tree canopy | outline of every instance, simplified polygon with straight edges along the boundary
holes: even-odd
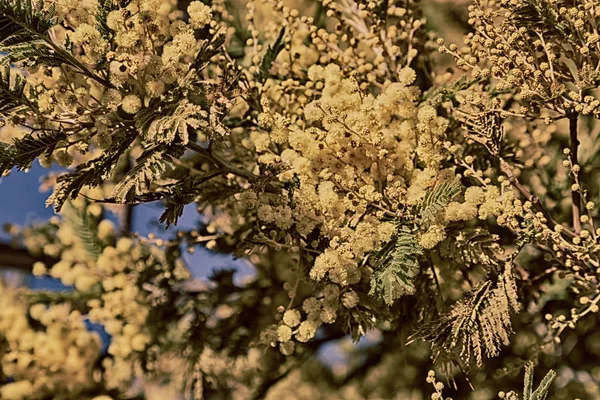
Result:
[[[415,399],[600,399],[598,330],[600,247],[596,202],[599,195],[600,9],[594,0],[475,0],[453,6],[467,17],[456,33],[435,22],[444,7],[429,0],[280,0],[189,2],[149,0],[0,0],[0,174],[15,180],[37,163],[59,167],[45,176],[42,187],[52,191],[45,204],[57,213],[50,221],[5,226],[15,246],[27,250],[32,275],[60,280],[69,290],[44,291],[0,285],[0,391],[1,399]],[[209,277],[193,276],[184,254],[198,251],[231,255],[252,265],[252,273],[242,276],[235,268],[215,269]],[[132,211],[146,202],[160,205],[164,235],[142,235],[131,230]],[[192,229],[177,226],[187,204],[197,209]]]

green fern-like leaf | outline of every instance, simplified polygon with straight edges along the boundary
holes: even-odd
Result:
[[[216,169],[206,173],[204,176],[191,176],[186,178],[169,188],[168,193],[165,194],[165,210],[159,219],[159,222],[166,223],[167,227],[171,225],[176,225],[179,218],[183,213],[184,206],[194,201],[202,189],[201,184],[211,179],[216,176],[223,174],[223,169]]]
[[[30,167],[33,161],[42,154],[51,155],[54,150],[60,141],[65,139],[66,137],[64,133],[60,131],[51,131],[49,132],[43,132],[37,135],[29,134],[19,139],[14,140],[14,158],[15,166],[22,170]]]
[[[59,212],[67,199],[76,197],[84,186],[95,187],[99,185],[107,179],[114,169],[119,159],[128,148],[137,136],[136,131],[126,131],[118,134],[114,134],[115,140],[114,141],[115,145],[109,149],[102,155],[83,164],[78,166],[73,172],[61,175],[57,177],[56,183],[53,194],[46,200],[46,206],[54,205],[55,211]]]
[[[499,276],[495,282],[488,280],[477,287],[468,297],[460,300],[436,321],[423,327],[416,334],[433,344],[435,357],[443,352],[456,354],[468,364],[473,358],[478,366],[482,365],[484,355],[489,358],[497,356],[501,345],[509,345],[509,337],[512,332],[510,314],[519,310],[515,280],[512,274],[511,264],[507,263],[504,273]]]
[[[542,33],[547,38],[559,38],[562,40],[573,38],[573,32],[569,25],[561,15],[557,7],[545,2],[530,0],[526,0],[513,9],[510,20],[517,28],[524,27],[530,30],[535,30]]]
[[[66,223],[71,227],[77,239],[82,245],[89,257],[94,260],[101,254],[103,249],[101,244],[98,239],[98,229],[96,219],[84,209],[80,210],[71,206],[65,209],[64,209],[62,213]]]
[[[556,377],[556,372],[550,370],[542,380],[540,384],[536,390],[531,394],[530,400],[545,400],[548,395],[552,383]],[[533,366],[530,367],[533,369]]]
[[[85,313],[89,311],[88,301],[95,298],[98,298],[100,294],[98,288],[94,287],[88,291],[84,292],[75,290],[71,291],[59,291],[39,290],[24,292],[22,294],[23,299],[29,304],[38,304],[38,303],[51,305],[52,304],[69,304],[73,310],[77,310],[83,313]]]
[[[203,110],[201,106],[189,103],[187,100],[182,100],[172,112],[172,114],[163,116],[152,121],[146,134],[148,142],[156,142],[169,144],[173,143],[176,139],[180,139],[184,146],[188,141],[188,126],[194,129],[209,127],[206,119],[208,115],[206,111]]]
[[[536,390],[533,390],[533,379],[534,365],[532,361],[529,361],[525,366],[524,386],[523,395],[523,400],[545,400],[548,395],[552,383],[556,377],[556,371],[551,370],[547,373]],[[506,398],[510,400],[519,400],[517,393],[513,391],[507,393]]]
[[[110,82],[89,69],[76,58],[71,52],[55,43],[49,35],[49,31],[57,22],[54,5],[46,8],[41,0],[37,4],[30,0],[0,0],[0,53],[7,53],[2,59],[1,64],[5,65],[16,63],[35,65],[42,63],[51,66],[66,64],[74,68],[84,75],[93,79],[107,87],[113,87]]]
[[[396,233],[391,250],[384,258],[382,263],[373,273],[371,280],[371,289],[369,294],[382,296],[386,304],[392,305],[395,300],[405,295],[415,294],[415,287],[412,280],[419,272],[419,256],[422,255],[422,250],[415,237],[407,227],[399,227]]]
[[[462,266],[470,267],[475,265],[492,266],[497,266],[497,252],[500,247],[498,243],[499,237],[480,227],[470,227],[450,232],[445,240],[439,246],[441,256]]]
[[[64,132],[56,131],[51,131],[42,133],[35,135],[30,133],[19,139],[15,139],[11,145],[7,144],[3,144],[0,148],[0,175],[14,167],[23,170],[29,168],[34,160],[42,154],[51,155],[59,142],[65,138]]]
[[[184,149],[179,146],[174,146],[168,147],[160,145],[144,151],[136,161],[136,165],[127,173],[115,187],[112,194],[116,201],[123,203],[133,201],[135,195],[142,194],[149,186],[153,182],[160,178],[171,164],[173,159],[183,156]]]
[[[48,32],[57,22],[54,4],[46,10],[42,1],[35,3],[30,0],[0,0],[0,52],[8,53],[0,61],[4,65],[21,62],[28,64],[39,62],[49,65],[54,66],[67,62],[69,57],[55,45],[49,37]]]
[[[269,72],[274,61],[282,50],[285,48],[284,36],[285,32],[285,27],[282,27],[278,36],[272,46],[268,46],[268,48],[265,54],[262,59],[259,71],[257,74],[261,82],[265,82],[270,76],[270,72]]]
[[[7,51],[12,48],[34,43],[40,41],[57,22],[54,4],[45,11],[43,2],[35,3],[30,0],[0,0],[0,51]]]
[[[14,157],[14,147],[9,144],[4,142],[0,142],[0,177],[7,171],[11,170],[14,165],[13,163]]]
[[[201,71],[208,66],[210,59],[214,56],[220,52],[226,40],[226,35],[222,34],[217,34],[209,41],[204,41],[190,69],[194,69],[197,73]]]
[[[6,66],[0,73],[0,115],[6,115],[12,112],[17,112],[26,109],[36,110],[36,106],[26,97],[25,93],[26,81],[19,73],[12,71],[10,67]]]
[[[429,191],[426,194],[420,207],[420,213],[421,217],[424,222],[433,222],[437,217],[438,213],[444,209],[454,198],[460,194],[461,190],[460,178],[457,178],[450,182],[446,181],[439,184]]]
[[[112,11],[117,10],[121,7],[125,8],[129,5],[130,1],[124,1],[117,2],[110,0],[99,0],[98,5],[97,12],[95,16],[96,20],[96,24],[97,28],[104,38],[108,40],[112,37],[113,31],[109,28],[107,24],[107,20],[108,14]]]

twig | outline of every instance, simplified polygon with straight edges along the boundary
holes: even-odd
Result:
[[[134,206],[131,204],[123,204],[121,212],[119,216],[119,228],[121,236],[130,236],[132,230],[133,212]]]
[[[441,287],[436,271],[435,272],[435,267],[433,263],[432,264],[431,262],[430,267],[436,286],[437,290],[441,300],[441,305],[445,304],[445,300],[442,292]],[[440,307],[440,302],[438,301],[436,305],[438,306],[438,312],[441,313]]]
[[[27,249],[21,248],[16,248],[4,243],[0,243],[0,269],[5,268],[13,268],[29,273],[33,270],[33,264],[37,261],[41,261],[48,265],[51,265],[59,261],[49,257],[35,257],[30,254]]]
[[[119,216],[119,230],[121,236],[130,236],[131,234],[133,219],[133,204],[123,204],[120,211]],[[131,160],[127,156],[127,160],[120,175],[121,175],[119,179],[121,179],[132,169]]]
[[[577,129],[578,117],[579,114],[575,112],[571,112],[568,116],[569,120],[570,148],[570,157],[572,166],[578,165],[578,148],[580,143],[578,137]],[[576,234],[582,231],[580,218],[581,214],[581,196],[579,190],[572,190],[572,204],[573,226]]]
[[[500,157],[500,168],[507,176],[511,185],[517,189],[527,200],[531,202],[537,211],[543,214],[549,228],[554,231],[554,227],[558,224],[544,207],[538,197],[530,193],[518,180],[508,163]],[[573,239],[577,235],[568,229],[563,227],[561,232]]]
[[[253,174],[252,172],[232,166],[225,160],[220,156],[208,150],[203,148],[195,143],[191,142],[186,145],[188,149],[192,150],[201,155],[218,166],[223,168],[224,171],[246,179],[250,182],[253,183],[257,181],[259,177]]]

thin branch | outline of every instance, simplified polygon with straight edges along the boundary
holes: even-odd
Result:
[[[67,51],[55,43],[53,41],[48,35],[35,31],[18,19],[10,15],[5,15],[4,17],[10,20],[32,35],[38,37],[42,40],[57,53],[68,63],[72,66],[77,68],[86,76],[93,79],[104,86],[110,88],[114,88],[114,86],[107,80],[97,75]]]
[[[58,260],[47,257],[33,257],[25,248],[16,248],[4,243],[0,243],[0,269],[5,268],[14,268],[31,274],[34,262],[41,261],[48,265],[55,264]]]
[[[441,305],[445,304],[445,301],[441,287],[438,276],[435,269],[435,265],[432,263],[430,263],[430,267],[436,286],[438,293],[440,297],[438,300],[441,300]],[[438,306],[438,312],[442,313],[441,312],[440,305],[440,301],[436,301],[436,306]]]
[[[120,234],[123,236],[131,236],[134,207],[132,204],[123,204],[121,212],[119,216],[119,222]]]
[[[543,214],[549,228],[554,231],[555,226],[558,224],[551,216],[542,204],[539,198],[531,193],[521,184],[509,165],[506,161],[500,158],[500,165],[502,172],[506,174],[512,186],[516,188],[526,199],[532,203],[535,209]],[[577,235],[569,229],[563,227],[561,232],[572,239]]]
[[[246,179],[250,182],[253,183],[258,180],[258,176],[254,175],[252,172],[232,166],[225,160],[220,156],[208,150],[203,148],[195,143],[191,142],[186,145],[187,148],[196,152],[223,169],[224,171]]]
[[[134,206],[128,203],[122,205],[120,210],[119,217],[119,230],[121,236],[131,236],[133,217],[133,210]],[[132,166],[131,160],[127,156],[126,162],[119,174],[119,180],[123,179],[124,176],[131,170]]]
[[[573,166],[578,165],[578,149],[580,142],[578,138],[577,126],[578,124],[578,119],[579,113],[573,112],[568,115],[569,119],[570,152],[571,164]],[[579,190],[572,190],[572,204],[573,226],[576,234],[578,234],[582,229],[580,220],[581,212],[581,196]]]

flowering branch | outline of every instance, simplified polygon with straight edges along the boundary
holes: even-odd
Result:
[[[500,167],[502,172],[506,174],[512,186],[516,188],[527,200],[531,202],[537,211],[542,213],[544,216],[550,229],[554,230],[555,226],[559,224],[556,222],[542,204],[539,198],[527,190],[519,181],[506,161],[500,158]],[[577,236],[575,233],[563,227],[562,231],[567,237],[573,238]]]

